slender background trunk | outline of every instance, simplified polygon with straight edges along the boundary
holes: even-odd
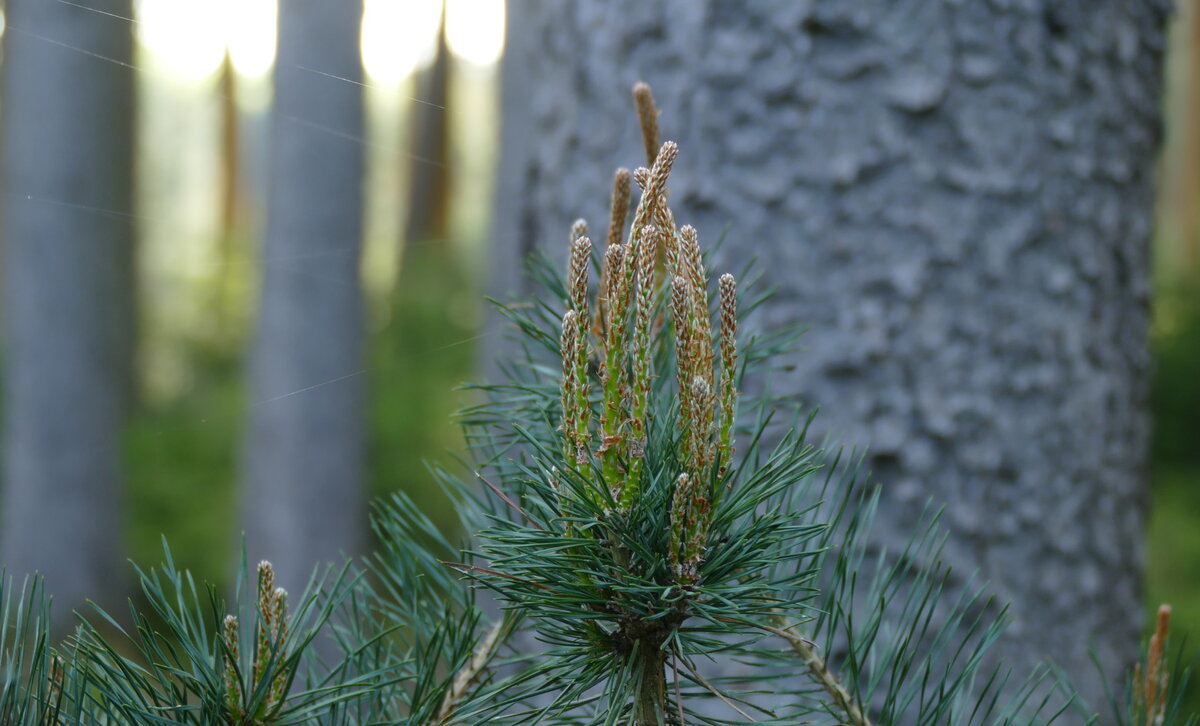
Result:
[[[446,38],[445,5],[437,33],[436,55],[431,66],[418,77],[418,90],[416,96],[421,101],[410,105],[413,120],[409,154],[403,158],[411,178],[403,243],[405,251],[418,244],[437,244],[447,248],[450,229],[451,158],[447,107],[451,57]]]
[[[1088,646],[1114,677],[1133,659],[1143,611],[1139,593],[1146,490],[1149,246],[1167,3],[1102,0],[1082,5],[1045,0],[1024,3],[819,1],[542,2],[511,0],[505,75],[503,158],[496,211],[493,290],[525,294],[518,260],[538,243],[561,255],[571,221],[581,215],[602,229],[613,168],[645,163],[629,94],[635,80],[650,81],[662,110],[663,136],[682,145],[670,186],[678,222],[696,224],[707,247],[725,235],[717,265],[733,269],[757,255],[758,287],[780,290],[749,327],[806,323],[805,348],[775,380],[777,390],[801,392],[822,410],[816,425],[848,445],[870,445],[869,467],[884,489],[882,541],[902,543],[928,498],[945,505],[949,560],[961,579],[978,569],[1002,600],[1012,600],[1014,624],[999,651],[1021,666],[1050,655],[1078,682],[1093,705],[1104,702]]]
[[[10,574],[19,577],[36,570],[44,574],[55,601],[55,626],[61,631],[74,620],[71,611],[89,598],[112,607],[125,594],[121,520],[120,432],[123,414],[133,396],[134,221],[132,195],[134,92],[130,0],[85,0],[72,4],[31,0],[7,0],[3,68],[3,280],[5,339],[2,558]]]
[[[262,253],[263,280],[256,346],[251,364],[250,422],[245,454],[246,535],[251,557],[272,559],[282,585],[298,593],[315,564],[360,552],[365,538],[364,431],[364,353],[360,264],[364,171],[362,77],[359,48],[362,3],[354,0],[290,0],[280,3],[278,53],[275,66],[266,232]]]
[[[233,324],[236,292],[236,267],[239,243],[245,235],[245,203],[242,176],[243,153],[238,102],[238,80],[231,53],[227,50],[220,66],[218,86],[220,97],[219,156],[219,204],[216,246],[217,268],[212,294],[213,298],[212,309],[219,329],[228,333]]]
[[[1187,44],[1186,85],[1183,92],[1185,97],[1185,111],[1183,115],[1181,153],[1177,174],[1173,186],[1177,196],[1173,200],[1176,213],[1178,244],[1184,266],[1193,270],[1200,261],[1200,214],[1196,208],[1200,203],[1200,3],[1195,0],[1183,0],[1179,8],[1186,26]]]

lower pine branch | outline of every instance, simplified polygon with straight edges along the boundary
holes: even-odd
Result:
[[[481,678],[485,669],[497,652],[511,629],[510,614],[505,614],[496,620],[473,654],[469,662],[457,673],[445,695],[437,715],[430,726],[449,723],[459,705]]]
[[[873,726],[863,709],[859,706],[841,681],[821,656],[814,643],[791,631],[795,624],[780,616],[776,616],[774,620],[780,627],[762,625],[761,627],[787,640],[793,652],[803,660],[814,680],[822,686],[853,726]]]

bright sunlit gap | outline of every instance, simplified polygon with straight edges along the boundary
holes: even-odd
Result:
[[[227,30],[227,41],[232,63],[238,72],[246,76],[263,76],[272,68],[276,50],[277,0],[229,0],[231,8],[240,6],[240,17],[231,12]]]
[[[260,76],[268,72],[273,61],[276,41],[276,0],[137,0],[138,38],[167,71],[188,80],[202,80],[217,71],[227,49],[237,71],[246,76]]]
[[[236,69],[242,76],[259,77],[269,72],[275,56],[278,0],[137,0],[137,36],[163,69],[186,80],[199,81],[217,72],[227,49]],[[433,61],[442,14],[442,0],[364,0],[361,45],[364,70],[372,82],[394,86]],[[503,49],[505,17],[504,0],[446,0],[447,42],[452,53],[477,67],[496,63]],[[4,24],[0,15],[0,33]]]
[[[497,63],[503,50],[505,31],[505,0],[446,0],[447,30],[447,44],[454,54],[475,65],[485,66]]]
[[[365,0],[361,41],[364,70],[374,82],[388,85],[397,84],[418,69],[432,62],[436,49],[436,34],[440,26],[441,0]]]

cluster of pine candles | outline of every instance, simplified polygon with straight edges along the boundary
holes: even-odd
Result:
[[[276,717],[284,704],[288,684],[288,674],[281,664],[290,655],[286,651],[288,621],[287,590],[275,585],[275,572],[271,562],[263,560],[257,566],[257,630],[252,660],[248,671],[241,668],[239,618],[230,613],[223,620],[222,637],[225,665],[224,675],[225,701],[228,716],[237,724],[248,718],[252,724],[262,723]],[[248,680],[244,685],[240,673],[246,673]],[[247,707],[248,702],[254,704],[252,713]],[[244,694],[256,694],[261,697],[245,697]]]
[[[673,705],[667,690],[667,662],[677,669],[682,660],[668,658],[667,640],[694,614],[692,607],[707,597],[697,590],[716,505],[733,488],[732,463],[738,392],[737,283],[732,274],[721,274],[717,284],[719,328],[714,336],[707,273],[697,231],[692,225],[677,226],[668,202],[667,182],[680,150],[674,141],[659,143],[658,112],[650,87],[641,81],[632,90],[649,167],[615,171],[606,238],[595,294],[591,295],[589,270],[594,266],[594,248],[585,219],[576,220],[571,229],[560,340],[562,421],[560,426],[563,460],[584,485],[568,490],[562,485],[563,471],[551,472],[564,512],[570,510],[570,499],[582,491],[603,514],[583,530],[566,513],[561,521],[565,536],[599,538],[619,569],[637,569],[628,544],[619,544],[609,528],[630,526],[637,507],[654,506],[639,500],[650,474],[644,466],[649,454],[679,464],[671,489],[666,556],[678,593],[667,615],[649,621],[610,602],[599,608],[619,617],[622,625],[607,635],[592,625],[595,640],[614,639],[640,672],[632,714],[634,724],[686,723],[677,672]],[[798,622],[777,610],[749,627],[779,636],[843,716],[856,726],[873,726],[859,703],[829,666],[814,643],[796,632]],[[654,365],[674,358],[674,384],[657,388],[666,406],[659,406],[679,435],[655,437],[663,451],[649,451],[656,381],[667,373]],[[626,235],[625,228],[631,204],[631,180],[642,192]],[[750,715],[705,682],[705,688],[745,719]],[[654,347],[673,343],[673,357]],[[601,599],[614,599],[610,588],[600,587]],[[668,408],[673,387],[678,409]],[[803,460],[806,452],[798,447],[791,456]],[[580,581],[591,586],[589,575],[580,574]],[[591,395],[594,381],[600,395]]]
[[[663,325],[672,326],[680,438],[677,445],[680,469],[674,482],[667,554],[675,580],[685,590],[697,580],[709,535],[713,496],[718,496],[733,453],[733,435],[737,396],[737,284],[728,272],[719,278],[719,346],[714,346],[707,275],[696,229],[688,224],[678,228],[668,202],[667,181],[679,152],[676,142],[659,143],[658,113],[649,85],[639,82],[633,89],[649,166],[615,171],[609,221],[596,293],[591,304],[589,270],[593,265],[593,246],[585,219],[572,225],[566,281],[567,293],[561,331],[563,455],[586,479],[591,471],[599,478],[593,490],[609,495],[603,504],[618,516],[628,513],[640,495],[649,438],[651,399],[656,377],[654,344]],[[653,720],[661,705],[652,697],[637,706],[642,722]],[[631,204],[631,177],[642,192],[626,237],[624,231]],[[651,690],[664,688],[662,666],[651,666]],[[593,428],[592,377],[600,388],[598,420]],[[625,553],[613,552],[618,561],[629,561]]]
[[[678,582],[685,585],[694,582],[709,529],[708,482],[724,476],[733,452],[733,429],[736,407],[736,282],[730,273],[720,276],[720,362],[715,366],[706,275],[696,229],[685,225],[677,230],[667,202],[666,183],[679,149],[669,140],[658,150],[651,168],[640,167],[632,174],[642,191],[627,243],[621,239],[630,201],[630,173],[622,168],[615,174],[609,230],[594,309],[589,308],[589,273],[593,248],[583,219],[573,225],[567,280],[569,288],[561,335],[564,457],[585,472],[593,456],[600,460],[599,474],[616,510],[627,511],[639,495],[647,442],[648,415],[654,378],[653,327],[665,324],[661,305],[669,290],[669,312],[674,334],[682,470],[675,481],[671,518],[670,560]],[[598,365],[598,382],[602,393],[596,430],[592,431],[589,371],[594,355]],[[635,97],[649,98],[649,89],[642,83]]]

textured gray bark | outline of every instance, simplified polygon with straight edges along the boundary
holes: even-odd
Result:
[[[272,559],[282,586],[298,591],[316,564],[360,552],[365,532],[364,437],[364,354],[360,266],[363,196],[363,114],[359,38],[361,2],[346,0],[290,0],[280,4],[278,54],[275,66],[266,232],[262,255],[263,280],[256,346],[251,366],[249,427],[245,455],[246,534],[250,557]]]
[[[816,427],[848,444],[871,446],[868,463],[884,490],[882,539],[901,542],[928,497],[946,504],[950,562],[961,576],[978,569],[1002,599],[1012,600],[1015,622],[1000,650],[1020,665],[1051,655],[1099,704],[1099,681],[1086,655],[1091,642],[1112,675],[1133,658],[1142,611],[1140,589],[1147,436],[1148,237],[1151,224],[1153,160],[1157,148],[1165,2],[1022,0],[913,0],[574,2],[511,0],[505,76],[503,149],[493,265],[495,293],[525,293],[516,263],[535,244],[561,254],[571,221],[580,215],[603,227],[612,168],[645,163],[628,90],[637,79],[650,82],[660,105],[664,137],[681,143],[670,190],[679,223],[693,223],[710,246],[729,228],[717,265],[738,267],[751,254],[778,295],[752,325],[769,327],[797,321],[812,326],[793,368],[775,380],[779,389],[800,391],[822,408]]]
[[[76,6],[32,0],[8,0],[3,79],[3,270],[5,345],[3,471],[4,481],[2,558],[10,573],[18,577],[35,570],[42,572],[56,601],[55,624],[60,630],[74,620],[70,610],[89,598],[111,606],[124,594],[119,450],[121,417],[130,392],[133,221],[132,208],[132,149],[134,78],[131,61],[130,0],[85,0]]]

